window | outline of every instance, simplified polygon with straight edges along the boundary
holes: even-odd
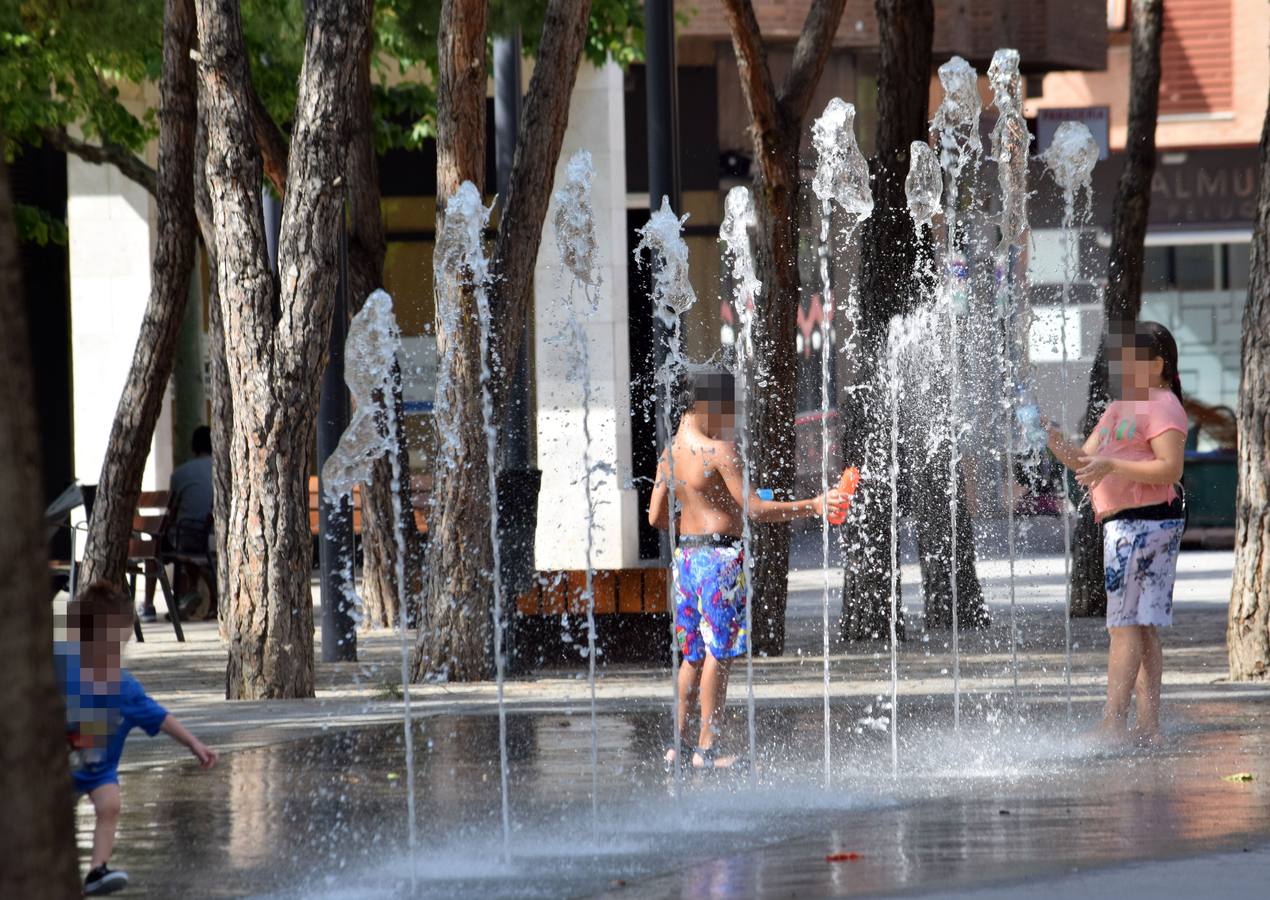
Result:
[[[1231,111],[1233,104],[1232,26],[1232,0],[1170,0],[1164,6],[1164,23],[1161,38],[1161,78],[1159,92],[1159,115],[1191,115]]]
[[[1247,289],[1248,283],[1250,244],[1243,242],[1146,246],[1145,250],[1143,284],[1143,292],[1236,290],[1243,291]]]
[[[1201,244],[1203,245],[1186,245],[1170,248],[1174,255],[1175,288],[1185,291],[1212,291],[1217,285],[1217,255],[1218,245]]]

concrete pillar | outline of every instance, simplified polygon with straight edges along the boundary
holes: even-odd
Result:
[[[637,498],[631,482],[632,474],[627,315],[627,252],[623,74],[615,64],[597,68],[583,62],[573,94],[568,127],[556,173],[556,185],[562,183],[564,168],[574,151],[589,149],[596,171],[593,194],[602,279],[598,294],[598,311],[587,324],[592,389],[590,423],[593,444],[590,458],[612,464],[616,474],[595,476],[592,489],[598,502],[593,563],[599,569],[614,569],[638,566]],[[554,205],[547,213],[535,277],[535,317],[538,465],[543,471],[534,562],[538,569],[579,569],[585,566],[586,521],[584,500],[581,389],[570,377],[557,344],[551,343],[567,322],[568,281],[559,259],[552,222]],[[585,300],[579,292],[573,302],[580,311]]]
[[[68,157],[68,190],[67,213],[69,240],[75,477],[89,485],[97,482],[118,403],[132,360],[141,323],[150,292],[154,210],[150,193],[109,165],[88,164],[72,156]],[[169,388],[156,428],[142,484],[142,490],[166,489],[172,466],[172,402]]]

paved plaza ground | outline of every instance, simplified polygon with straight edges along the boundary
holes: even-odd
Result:
[[[831,655],[832,778],[823,783],[821,569],[804,567],[790,574],[789,651],[781,659],[755,660],[756,784],[741,775],[688,776],[678,785],[658,765],[660,741],[669,728],[670,671],[654,665],[604,665],[598,691],[599,803],[592,814],[588,691],[582,664],[540,671],[507,684],[511,859],[501,860],[497,725],[493,685],[415,685],[417,838],[414,854],[407,852],[398,637],[388,631],[362,636],[359,664],[319,664],[316,701],[224,702],[224,655],[214,625],[192,624],[181,646],[163,624],[147,626],[145,643],[130,645],[127,663],[154,696],[224,754],[217,770],[202,774],[172,741],[133,736],[122,767],[125,805],[115,863],[132,874],[131,895],[170,896],[800,896],[903,893],[993,897],[1258,895],[1270,871],[1270,686],[1225,683],[1224,627],[1232,553],[1183,552],[1178,579],[1176,625],[1165,637],[1165,746],[1149,752],[1106,752],[1084,736],[1096,718],[1103,686],[1107,634],[1098,620],[1075,621],[1070,725],[1064,676],[1062,557],[1034,554],[1018,564],[1015,602],[1020,634],[1018,693],[1013,689],[1006,562],[987,559],[978,567],[995,621],[987,632],[962,635],[962,728],[954,731],[948,634],[920,632],[915,566],[905,570],[911,637],[899,649],[899,778],[892,775],[888,728],[889,655],[882,646],[833,644]],[[731,686],[730,737],[744,744],[746,684],[740,669]],[[78,820],[85,855],[92,822],[85,804]],[[1253,781],[1223,780],[1244,771]]]

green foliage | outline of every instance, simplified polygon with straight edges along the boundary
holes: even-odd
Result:
[[[157,110],[137,100],[123,103],[120,87],[136,95],[138,85],[155,85],[161,73],[163,0],[0,0],[0,119],[8,136],[3,149],[9,159],[24,145],[40,145],[44,131],[78,127],[88,141],[118,144],[140,154],[157,133]],[[373,102],[378,149],[414,148],[435,134],[437,43],[441,0],[376,0]],[[242,0],[243,28],[256,91],[275,120],[286,131],[293,116],[298,75],[303,61],[304,23],[303,0]],[[624,66],[642,59],[643,17],[641,0],[593,0],[585,54],[597,66],[610,57]],[[526,54],[532,56],[540,40],[546,0],[492,0],[489,32],[496,35],[520,27]]]
[[[587,60],[596,66],[603,65],[609,57],[623,67],[642,61],[644,40],[642,0],[592,0],[587,39],[584,51]],[[519,26],[525,53],[530,56],[535,55],[541,35],[546,6],[545,0],[494,0],[491,4],[488,31],[493,35],[507,34]]]
[[[157,131],[156,110],[139,106],[134,112],[121,101],[120,84],[138,85],[157,79],[161,65],[162,0],[0,0],[0,117],[9,139],[5,152],[11,157],[21,144],[41,144],[43,131],[77,125],[87,139],[113,142],[139,152]]]
[[[66,245],[68,234],[66,224],[41,208],[19,203],[14,205],[14,213],[16,230],[19,240],[33,242],[42,246],[51,243],[58,245]]]

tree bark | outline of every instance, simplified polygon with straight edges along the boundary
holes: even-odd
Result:
[[[425,583],[425,615],[420,625],[414,659],[414,679],[433,674],[460,681],[485,679],[491,672],[491,588],[492,552],[489,539],[490,503],[481,402],[480,361],[481,338],[474,290],[446,291],[438,281],[436,330],[441,361],[434,415],[437,432],[453,441],[440,449],[435,462]],[[444,207],[464,180],[484,189],[487,4],[480,0],[443,0],[438,40],[437,147],[437,235],[443,231]]]
[[[1256,223],[1251,250],[1249,291],[1242,324],[1242,371],[1238,415],[1238,452],[1239,468],[1235,554],[1227,640],[1231,680],[1270,680],[1270,447],[1266,438],[1270,433],[1270,111],[1263,126],[1260,148],[1260,183]]]
[[[880,369],[891,317],[909,311],[917,300],[913,275],[919,245],[930,245],[929,234],[915,234],[904,191],[912,142],[926,140],[934,14],[932,0],[875,0],[880,38],[875,156],[872,161],[874,211],[861,230],[860,314],[852,325],[856,376],[843,405],[843,445],[846,459],[863,465],[863,485],[848,521],[848,553],[844,574],[842,632],[846,640],[879,639],[888,636],[891,584],[890,561],[890,425],[887,401],[879,389]],[[943,503],[943,520],[947,522],[947,502]]]
[[[1134,0],[1132,7],[1130,93],[1124,165],[1114,202],[1107,289],[1104,300],[1105,326],[1135,322],[1140,311],[1144,255],[1144,241],[1148,222],[1150,187],[1156,163],[1155,138],[1160,82],[1160,41],[1163,18],[1163,0]],[[1072,616],[1096,616],[1105,614],[1107,602],[1102,555],[1102,528],[1093,519],[1091,504],[1082,503],[1074,532],[1071,601]],[[1081,434],[1091,433],[1109,402],[1106,347],[1100,347],[1091,371],[1087,406]]]
[[[482,678],[491,672],[490,510],[485,436],[481,417],[480,338],[474,298],[470,291],[456,297],[438,291],[437,341],[453,350],[441,356],[449,370],[438,380],[447,394],[436,402],[438,431],[455,436],[455,460],[439,456],[435,469],[427,571],[427,628],[421,629],[415,660],[416,678],[433,671],[461,681]],[[531,307],[533,275],[589,17],[590,0],[552,0],[545,13],[541,42],[521,121],[507,194],[502,202],[489,279],[492,320],[490,385],[496,411],[505,409]],[[439,43],[438,118],[438,210],[463,180],[484,184],[485,13],[484,4],[449,0],[443,5]],[[441,308],[458,301],[457,311]]]
[[[753,333],[756,367],[749,382],[758,386],[752,401],[751,436],[756,483],[773,489],[778,496],[789,497],[793,488],[794,468],[795,326],[799,306],[798,235],[798,156],[804,118],[829,54],[846,0],[814,0],[794,49],[790,71],[778,92],[772,79],[759,26],[750,0],[723,0],[751,126],[757,169],[755,182],[756,210],[756,270],[764,288],[757,301]],[[754,528],[754,650],[760,654],[779,655],[784,651],[789,547],[789,525],[759,525]]]
[[[82,574],[85,583],[100,579],[122,584],[138,494],[155,427],[172,368],[177,339],[188,296],[196,232],[192,198],[197,89],[193,63],[190,58],[195,29],[193,0],[167,0],[164,17],[163,72],[161,82],[157,207],[157,244],[152,267],[152,289],[139,334],[131,368],[116,412],[99,480],[85,547]]]
[[[350,123],[349,98],[355,89],[357,65],[369,25],[369,1],[310,0],[306,5],[305,48],[288,169],[278,256],[279,279],[270,274],[261,205],[262,161],[254,135],[250,81],[237,3],[232,0],[197,0],[202,83],[207,106],[208,147],[207,170],[214,222],[218,286],[233,414],[232,471],[224,599],[228,603],[229,657],[226,694],[233,699],[313,696],[314,682],[312,601],[309,586],[311,559],[307,486],[314,440],[319,381],[329,335],[337,273]]]
[[[217,606],[220,638],[227,641],[229,633],[230,603],[222,602],[229,583],[228,552],[229,505],[232,492],[232,469],[230,449],[233,438],[233,406],[229,384],[223,323],[219,299],[215,231],[211,197],[207,177],[206,93],[200,85],[198,123],[195,148],[194,205],[208,268],[208,306],[209,320],[208,349],[211,387],[210,396],[210,423],[213,464],[213,536],[216,560]]]
[[[81,896],[65,736],[65,709],[55,678],[52,654],[53,625],[40,499],[40,456],[31,361],[7,168],[0,158],[0,347],[0,382],[6,386],[6,400],[0,407],[0,504],[7,520],[0,532],[0,654],[5,661],[5,677],[0,680],[0,700],[7,711],[7,738],[0,742],[0,794],[4,799],[4,815],[0,817],[0,846],[4,846],[5,862],[0,867],[0,896],[72,898]]]

